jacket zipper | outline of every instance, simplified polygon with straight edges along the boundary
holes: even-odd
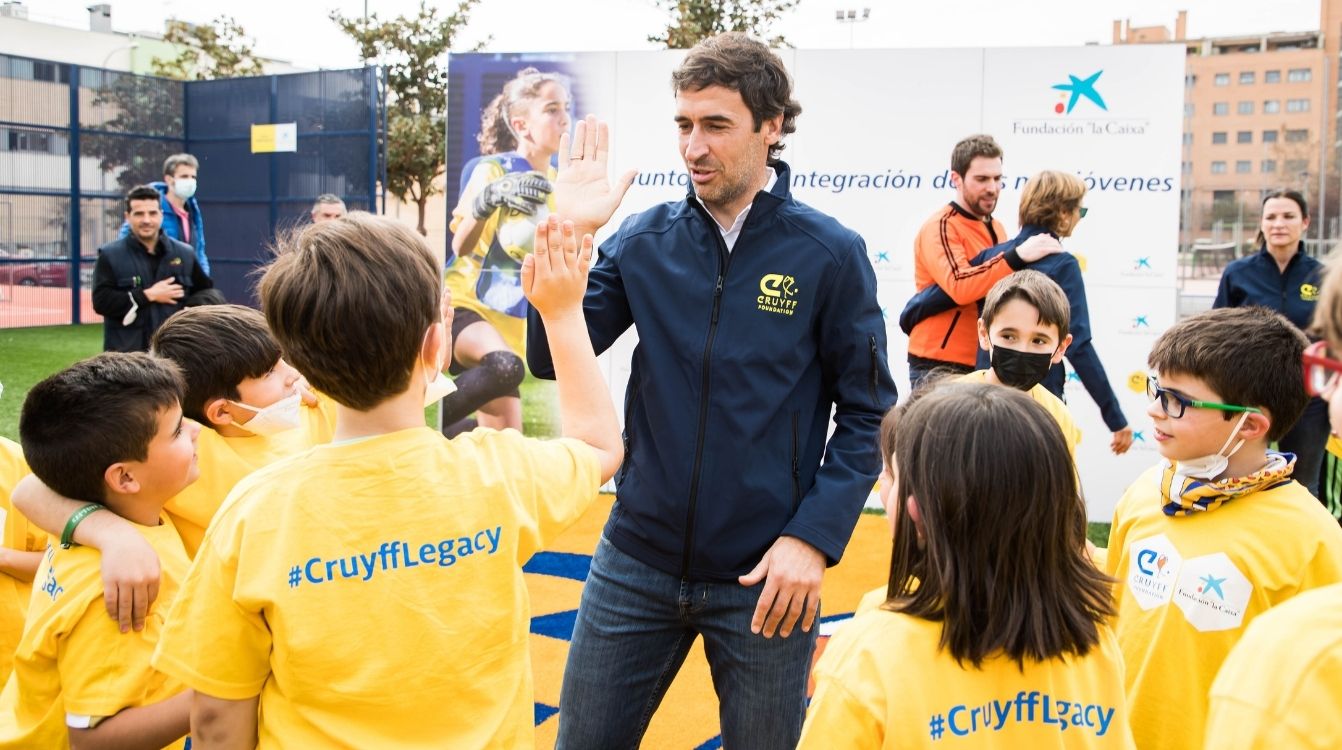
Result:
[[[688,580],[693,552],[695,519],[704,447],[709,399],[710,373],[710,358],[718,324],[726,274],[730,268],[731,257],[716,224],[701,205],[696,208],[705,215],[709,222],[709,230],[716,239],[718,270],[714,288],[710,327],[703,352],[701,368],[701,393],[695,449],[695,456],[691,474],[681,572],[682,580]]]

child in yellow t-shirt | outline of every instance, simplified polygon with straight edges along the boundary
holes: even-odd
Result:
[[[1273,750],[1287,747],[1342,748],[1342,684],[1337,675],[1342,674],[1342,583],[1302,593],[1256,619],[1225,660],[1211,687],[1205,747],[1209,750]],[[1307,394],[1328,400],[1332,434],[1328,444],[1323,487],[1325,503],[1335,518],[1342,516],[1338,509],[1342,442],[1335,436],[1342,432],[1342,397],[1337,390],[1342,376],[1342,263],[1332,262],[1326,272],[1316,311],[1315,327],[1324,338],[1307,348],[1303,359]]]
[[[154,335],[152,351],[178,364],[186,381],[183,414],[203,426],[198,443],[200,478],[166,503],[165,510],[175,525],[189,557],[195,555],[211,518],[234,485],[248,474],[276,460],[328,441],[334,428],[334,407],[330,399],[308,393],[298,372],[283,359],[261,313],[240,305],[214,305],[189,308],[171,317]],[[136,563],[150,553],[130,524],[109,515],[80,525],[78,541],[110,553],[104,557],[109,598],[116,599],[116,588],[135,570],[154,567],[153,561]],[[57,535],[81,503],[62,497],[29,480],[16,495],[15,503],[46,531]],[[152,597],[122,595],[138,604],[136,622]],[[131,602],[122,601],[123,631],[129,625]]]
[[[1302,413],[1308,398],[1303,386],[1301,360],[1306,341],[1297,328],[1279,314],[1260,308],[1216,309],[1184,319],[1161,335],[1149,355],[1148,409],[1162,461],[1132,483],[1115,508],[1105,567],[1117,579],[1118,633],[1127,668],[1127,690],[1135,738],[1142,748],[1201,748],[1208,725],[1208,693],[1226,656],[1256,617],[1303,591],[1342,581],[1342,530],[1312,495],[1291,478],[1295,456],[1267,450]]]
[[[1085,551],[1085,510],[1067,448],[1051,414],[1020,392],[978,383],[946,382],[933,387],[903,411],[882,483],[882,497],[894,530],[891,572],[883,604],[860,612],[834,635],[814,670],[816,686],[798,748],[938,748],[943,738],[978,748],[1134,748],[1123,693],[1123,663],[1109,620],[1113,613],[1109,580],[1090,563]],[[895,423],[887,418],[881,433],[888,446]]]
[[[164,503],[197,477],[195,439],[200,427],[181,416],[182,379],[174,364],[145,353],[106,353],[80,362],[32,387],[21,413],[20,432],[24,454],[35,475],[54,490],[84,503],[71,525],[90,515],[116,515],[131,523],[157,553],[163,572],[159,596],[143,631],[122,636],[114,622],[103,615],[99,551],[85,547],[69,547],[69,529],[62,536],[62,544],[49,546],[40,566],[12,672],[0,696],[0,748],[122,747],[150,749],[181,746],[187,733],[191,695],[179,681],[150,667],[150,658],[188,562],[173,525],[162,513]]]
[[[29,473],[19,444],[0,436],[0,527],[4,527],[0,539],[0,682],[8,678],[11,668],[13,654],[22,632],[30,596],[32,580],[39,565],[46,545],[46,535],[28,522],[26,518],[12,507],[9,497],[13,488],[22,477]]]
[[[198,691],[191,722],[196,732],[247,747],[530,747],[534,742],[533,690],[528,646],[528,598],[521,568],[530,556],[581,515],[622,460],[622,447],[616,414],[598,369],[581,310],[591,249],[590,235],[579,246],[571,225],[550,219],[537,229],[534,254],[523,261],[523,285],[557,349],[559,407],[566,439],[544,442],[512,431],[478,430],[450,441],[424,425],[423,410],[450,350],[436,263],[420,235],[386,218],[354,216],[305,228],[285,246],[258,285],[270,328],[296,366],[337,403],[337,427],[332,443],[270,465],[240,482],[212,522],[153,662]]]
[[[994,285],[985,299],[978,325],[979,346],[991,354],[991,367],[962,376],[960,380],[1004,385],[1025,392],[1054,417],[1067,443],[1069,454],[1074,456],[1081,434],[1064,403],[1040,384],[1053,365],[1061,361],[1070,343],[1070,305],[1061,287],[1047,276],[1036,271],[1025,270],[1009,275]]]

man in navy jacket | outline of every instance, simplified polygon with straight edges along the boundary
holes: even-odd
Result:
[[[784,65],[761,42],[731,32],[696,45],[673,76],[680,144],[692,187],[685,199],[632,215],[604,245],[589,280],[584,312],[596,351],[604,351],[632,324],[639,332],[625,404],[626,459],[617,477],[618,495],[584,589],[561,694],[558,748],[634,747],[697,635],[702,635],[719,696],[724,746],[741,749],[794,747],[800,732],[824,568],[838,562],[881,465],[876,439],[883,414],[898,398],[886,363],[886,336],[864,243],[855,232],[791,198],[789,168],[776,157],[799,112]],[[632,179],[632,172],[613,190],[606,181],[608,133],[590,117],[576,131],[571,157],[564,143],[555,187],[557,213],[590,233],[608,220]],[[552,373],[543,324],[534,314],[528,321],[528,362],[542,378]],[[832,408],[835,430],[826,441]]]

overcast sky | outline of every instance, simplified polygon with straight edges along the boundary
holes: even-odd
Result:
[[[1163,25],[1172,28],[1179,8],[1189,10],[1188,33],[1191,37],[1263,32],[1312,30],[1319,28],[1319,0],[1110,0],[1101,3],[1078,0],[956,0],[952,2],[910,2],[906,0],[804,0],[776,30],[801,49],[849,48],[886,48],[988,46],[1064,46],[1111,41],[1113,20],[1127,18],[1135,25]],[[327,17],[331,9],[355,16],[364,14],[364,0],[231,0],[224,12],[219,4],[190,0],[112,0],[113,27],[119,31],[162,31],[165,18],[174,17],[193,22],[207,22],[226,11],[257,41],[258,53],[309,68],[346,68],[360,65],[356,49]],[[645,37],[660,30],[666,15],[650,0],[482,0],[460,42],[463,49],[492,34],[489,51],[581,51],[651,49]],[[90,0],[26,0],[31,19],[86,28]],[[367,0],[368,11],[384,18],[415,13],[419,0]],[[852,26],[835,21],[835,10],[871,8],[870,20]],[[455,2],[430,2],[445,14],[455,7]]]

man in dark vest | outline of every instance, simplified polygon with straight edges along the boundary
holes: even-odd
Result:
[[[191,246],[163,235],[161,229],[163,218],[158,191],[148,186],[137,186],[128,193],[125,200],[125,219],[131,230],[128,235],[100,247],[94,271],[93,309],[104,318],[104,349],[108,351],[148,351],[152,334],[171,316],[184,307],[188,297],[213,287],[213,283],[200,266]]]

